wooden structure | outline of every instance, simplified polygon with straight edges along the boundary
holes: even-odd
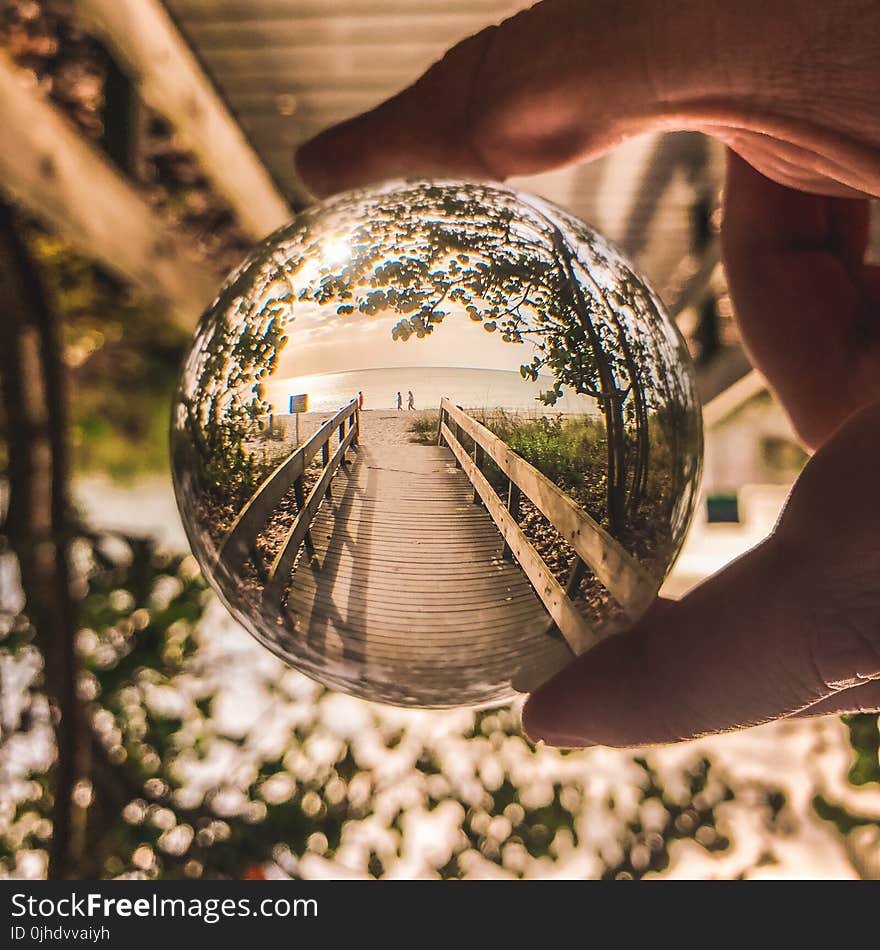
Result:
[[[310,525],[330,488],[331,480],[345,460],[346,453],[359,439],[359,407],[355,397],[268,475],[234,521],[217,555],[227,571],[235,572],[252,553],[256,539],[288,492],[293,488],[298,514],[270,571],[265,592],[277,596],[284,590],[280,579],[288,578],[300,548],[304,543],[311,554]],[[305,498],[304,473],[320,450],[322,454],[322,473],[309,495]],[[331,458],[330,443],[334,434],[338,432],[338,446]]]
[[[93,145],[84,140],[64,116],[39,93],[35,84],[0,51],[0,158],[0,183],[10,195],[62,234],[79,251],[101,262],[110,270],[166,300],[179,320],[190,328],[217,288],[218,278],[195,258],[186,241],[172,231],[111,162]]]
[[[640,616],[656,595],[661,580],[653,577],[610,535],[571,499],[540,472],[510,449],[506,444],[461,408],[444,399],[440,409],[439,441],[448,446],[474,487],[475,496],[482,501],[504,539],[504,550],[516,560],[538,593],[549,614],[575,653],[580,653],[596,643],[598,636],[588,625],[516,522],[521,497],[527,497],[573,549],[576,554],[632,618]],[[480,469],[486,457],[492,459],[508,480],[507,499],[503,501]],[[465,433],[474,444],[474,457],[470,457],[461,443]]]
[[[81,20],[112,49],[118,62],[133,81],[142,99],[171,122],[219,192],[229,203],[244,231],[257,240],[287,222],[291,214],[288,204],[183,38],[160,0],[77,0]]]
[[[327,498],[311,525],[315,556],[299,558],[281,616],[287,634],[325,657],[324,669],[332,675],[335,660],[349,662],[361,670],[364,687],[387,700],[405,702],[410,695],[427,706],[489,699],[479,684],[503,684],[498,696],[507,695],[512,674],[519,687],[527,690],[570,660],[572,651],[555,630],[543,604],[516,561],[502,557],[502,540],[487,510],[474,504],[472,486],[447,447],[415,444],[371,447],[366,432],[351,465],[334,479],[332,498]]]
[[[244,230],[256,239],[286,220],[289,204],[299,206],[309,198],[293,169],[295,147],[323,127],[378,103],[417,76],[453,42],[525,6],[520,0],[426,0],[416,5],[404,0],[251,0],[74,0],[73,8],[81,24],[103,43],[134,92],[171,123],[219,194],[226,199]],[[191,243],[148,203],[126,171],[78,132],[27,71],[18,67],[0,50],[0,187],[92,259],[165,300],[177,321],[190,328],[217,288],[220,275],[192,252]],[[720,178],[720,151],[701,136],[686,133],[630,141],[600,161],[513,182],[558,203],[597,226],[632,256],[676,314],[687,309],[683,322],[695,323],[718,274],[717,241],[709,222]],[[557,527],[631,614],[638,613],[652,585],[597,532],[580,524],[570,510],[560,509]],[[226,554],[239,558],[282,484],[292,488],[308,464],[304,455],[273,482],[227,544]],[[301,498],[303,516],[273,571],[279,585],[314,531],[305,522],[325,517],[327,506]],[[460,477],[474,476],[470,489],[486,506],[485,517],[507,523],[480,478],[480,454],[489,451],[484,437],[474,461],[460,460]],[[704,398],[730,385],[746,368],[734,343],[720,374],[702,374]],[[592,636],[567,620],[566,598],[551,586],[548,609],[577,650]],[[501,455],[509,464],[510,489],[502,507],[516,504],[524,468]],[[534,502],[544,513],[553,494],[538,482]],[[507,554],[525,550],[514,531],[506,542]],[[530,576],[538,590],[544,573],[533,563]],[[356,415],[348,433],[353,449],[359,429]],[[444,425],[451,436],[455,408],[450,406]],[[326,490],[337,475],[329,473],[321,485]],[[461,442],[448,440],[450,458]]]
[[[334,651],[373,670],[409,653],[422,671],[410,685],[443,693],[452,687],[448,680],[465,666],[492,682],[509,679],[511,664],[545,675],[613,630],[595,631],[518,525],[518,498],[528,498],[575,551],[574,574],[581,560],[632,618],[638,616],[655,596],[660,583],[576,503],[466,412],[446,399],[441,401],[438,445],[371,445],[367,433],[362,439],[357,401],[353,399],[275,469],[241,511],[217,555],[225,573],[234,575],[253,551],[260,532],[271,526],[281,500],[294,489],[298,512],[274,558],[262,591],[263,613],[290,637],[324,642],[330,660]],[[481,469],[490,458],[509,480],[503,500]],[[320,449],[322,456],[321,474],[307,498],[303,497],[303,474]],[[331,457],[330,440],[338,431],[338,445]],[[473,458],[464,447],[465,438],[473,444]]]
[[[78,251],[166,302],[172,315],[187,328],[191,328],[216,291],[222,275],[192,252],[191,243],[164,221],[119,167],[97,146],[88,142],[38,87],[33,75],[15,65],[0,49],[0,186],[8,195],[61,234]],[[227,200],[245,232],[257,240],[291,217],[288,203],[159,0],[80,0],[73,6],[82,23],[105,42],[140,96],[175,126],[220,194]]]
[[[412,82],[454,43],[532,4],[525,0],[192,0],[164,0],[177,25],[202,62],[271,174],[295,205],[309,197],[296,173],[292,157],[298,145],[327,126],[367,110]],[[630,142],[598,161],[515,180],[511,183],[556,202],[618,242],[669,304],[677,294],[682,260],[696,251],[695,205],[714,192],[719,187],[723,152],[698,133],[672,136],[649,136]]]

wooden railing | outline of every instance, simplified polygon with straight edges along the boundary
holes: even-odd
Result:
[[[253,552],[256,539],[266,526],[272,514],[288,491],[293,487],[298,513],[288,531],[281,548],[269,570],[264,589],[264,599],[279,599],[287,584],[300,547],[304,545],[309,556],[314,553],[309,530],[323,499],[329,494],[331,481],[352,445],[357,444],[360,430],[360,413],[357,399],[353,399],[315,432],[307,441],[277,466],[262,483],[234,521],[219,550],[217,558],[228,572],[235,572]],[[303,483],[305,472],[319,450],[322,454],[322,473],[306,498]],[[338,447],[330,456],[330,441],[338,431]]]
[[[577,655],[590,647],[600,638],[568,596],[575,590],[565,591],[518,524],[519,503],[523,495],[529,499],[574,550],[577,558],[585,564],[616,599],[629,617],[637,618],[656,596],[660,583],[604,529],[544,475],[514,452],[498,437],[462,409],[445,398],[441,401],[438,440],[448,446],[474,487],[474,498],[484,504],[504,539],[504,554],[515,558],[533,586],[562,635]],[[481,470],[487,454],[508,478],[507,498],[501,498]],[[474,442],[474,457],[470,456],[461,443],[464,433]],[[571,567],[572,576],[579,576],[577,563]]]

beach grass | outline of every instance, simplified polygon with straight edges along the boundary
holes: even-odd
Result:
[[[538,416],[524,417],[519,414],[496,410],[478,415],[479,421],[503,441],[515,452],[563,489],[576,493],[594,480],[595,473],[604,465],[604,429],[600,420],[587,416]]]
[[[409,424],[410,442],[426,445],[434,444],[436,442],[439,423],[439,413],[434,411],[421,414]]]

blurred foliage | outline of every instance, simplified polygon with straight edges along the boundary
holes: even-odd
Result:
[[[164,306],[120,285],[91,262],[73,253],[63,241],[32,224],[25,235],[34,260],[38,263],[53,311],[59,315],[64,359],[68,372],[73,459],[76,469],[105,472],[118,478],[151,470],[168,470],[167,432],[171,394],[188,334],[168,320]]]
[[[875,792],[880,784],[880,723],[876,714],[856,714],[842,718],[848,730],[853,756],[847,779],[852,786]],[[834,824],[842,836],[850,837],[857,829],[870,829],[874,832],[871,841],[873,851],[880,846],[880,820],[877,816],[877,795],[862,804],[859,792],[847,797],[846,802],[836,801],[831,793],[820,792],[813,797],[813,807],[819,817]],[[864,855],[855,854],[856,864],[864,864]],[[880,867],[876,867],[870,875],[877,878]],[[867,813],[862,812],[863,804]]]
[[[670,789],[645,759],[633,759],[619,791],[603,792],[586,766],[585,754],[531,749],[518,734],[518,716],[509,708],[468,714],[471,726],[440,741],[409,735],[406,726],[361,702],[362,724],[344,736],[326,711],[341,700],[291,671],[268,679],[269,709],[254,731],[236,731],[218,711],[226,676],[196,632],[210,597],[191,557],[163,555],[149,540],[105,534],[78,538],[75,557],[83,572],[77,646],[82,665],[80,688],[94,737],[90,780],[77,790],[76,800],[85,807],[81,876],[254,877],[271,863],[292,876],[300,875],[303,857],[331,860],[366,875],[393,874],[413,839],[413,819],[444,825],[429,849],[430,874],[443,877],[486,876],[491,866],[507,876],[542,874],[583,844],[585,811],[608,826],[597,836],[599,857],[592,876],[632,879],[667,868],[673,842],[688,839],[710,852],[727,848],[729,841],[718,825],[718,811],[734,794],[704,759],[696,758]],[[8,695],[0,758],[12,795],[0,811],[0,876],[21,872],[21,856],[39,854],[51,832],[50,754],[14,769],[16,741],[23,738],[30,750],[52,744],[45,701],[39,688],[39,664],[26,615],[6,610],[3,616],[0,662],[8,690],[13,667],[25,671],[20,702]],[[263,742],[274,720],[290,713],[291,706],[300,710],[274,745]],[[552,782],[540,778],[537,755],[552,756],[565,767]],[[470,750],[470,766],[456,753],[456,770],[449,767],[446,744],[458,742]],[[377,759],[409,756],[401,770],[383,775]]]
[[[32,223],[26,237],[62,326],[65,360],[70,372],[72,439],[75,465],[79,470],[100,471],[121,478],[156,469],[167,470],[167,424],[174,381],[188,335],[172,325],[164,305],[120,283],[92,263],[76,254],[60,239]],[[105,88],[113,66],[106,49],[77,22],[71,0],[0,0],[0,45],[18,66],[32,74],[39,89],[98,147],[104,143],[110,121],[126,124],[112,131],[130,138],[130,163],[124,170],[129,180],[170,227],[184,234],[193,250],[213,269],[229,270],[252,244],[239,228],[235,218],[168,123],[136,98],[124,116],[108,118]]]
[[[215,190],[170,123],[144,103],[134,99],[130,113],[124,117],[125,127],[111,130],[130,139],[130,164],[124,170],[132,183],[173,229],[184,232],[193,251],[219,272],[227,271],[237,264],[251,244],[225,201]],[[99,145],[105,140],[110,122],[106,114],[105,90],[113,60],[97,39],[89,35],[74,14],[74,0],[0,0],[0,44],[17,65],[32,73],[42,92],[75,124],[81,133]]]
[[[849,732],[850,741],[854,754],[854,761],[848,776],[850,782],[858,786],[874,783],[880,784],[880,731],[878,731],[878,717],[873,714],[858,714],[843,718]]]
[[[98,140],[102,133],[103,86],[107,68],[107,59],[99,44],[77,25],[73,16],[73,0],[0,0],[0,44],[17,65],[33,73],[40,87],[88,139]]]

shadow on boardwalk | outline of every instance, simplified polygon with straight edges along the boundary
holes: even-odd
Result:
[[[299,558],[285,606],[291,625],[331,661],[361,666],[364,691],[374,684],[390,699],[402,702],[413,696],[421,702],[445,704],[453,694],[459,702],[469,702],[468,684],[462,681],[462,670],[468,671],[476,696],[485,701],[487,684],[499,683],[499,695],[509,692],[511,670],[521,664],[540,677],[570,659],[569,647],[548,633],[551,623],[545,608],[516,562],[501,557],[502,539],[488,511],[474,502],[472,486],[447,447],[408,444],[372,444],[367,428],[349,466],[334,478],[331,491],[311,525],[315,558]],[[399,683],[401,670],[406,669],[406,684],[400,683],[398,696],[387,696],[389,683]]]

